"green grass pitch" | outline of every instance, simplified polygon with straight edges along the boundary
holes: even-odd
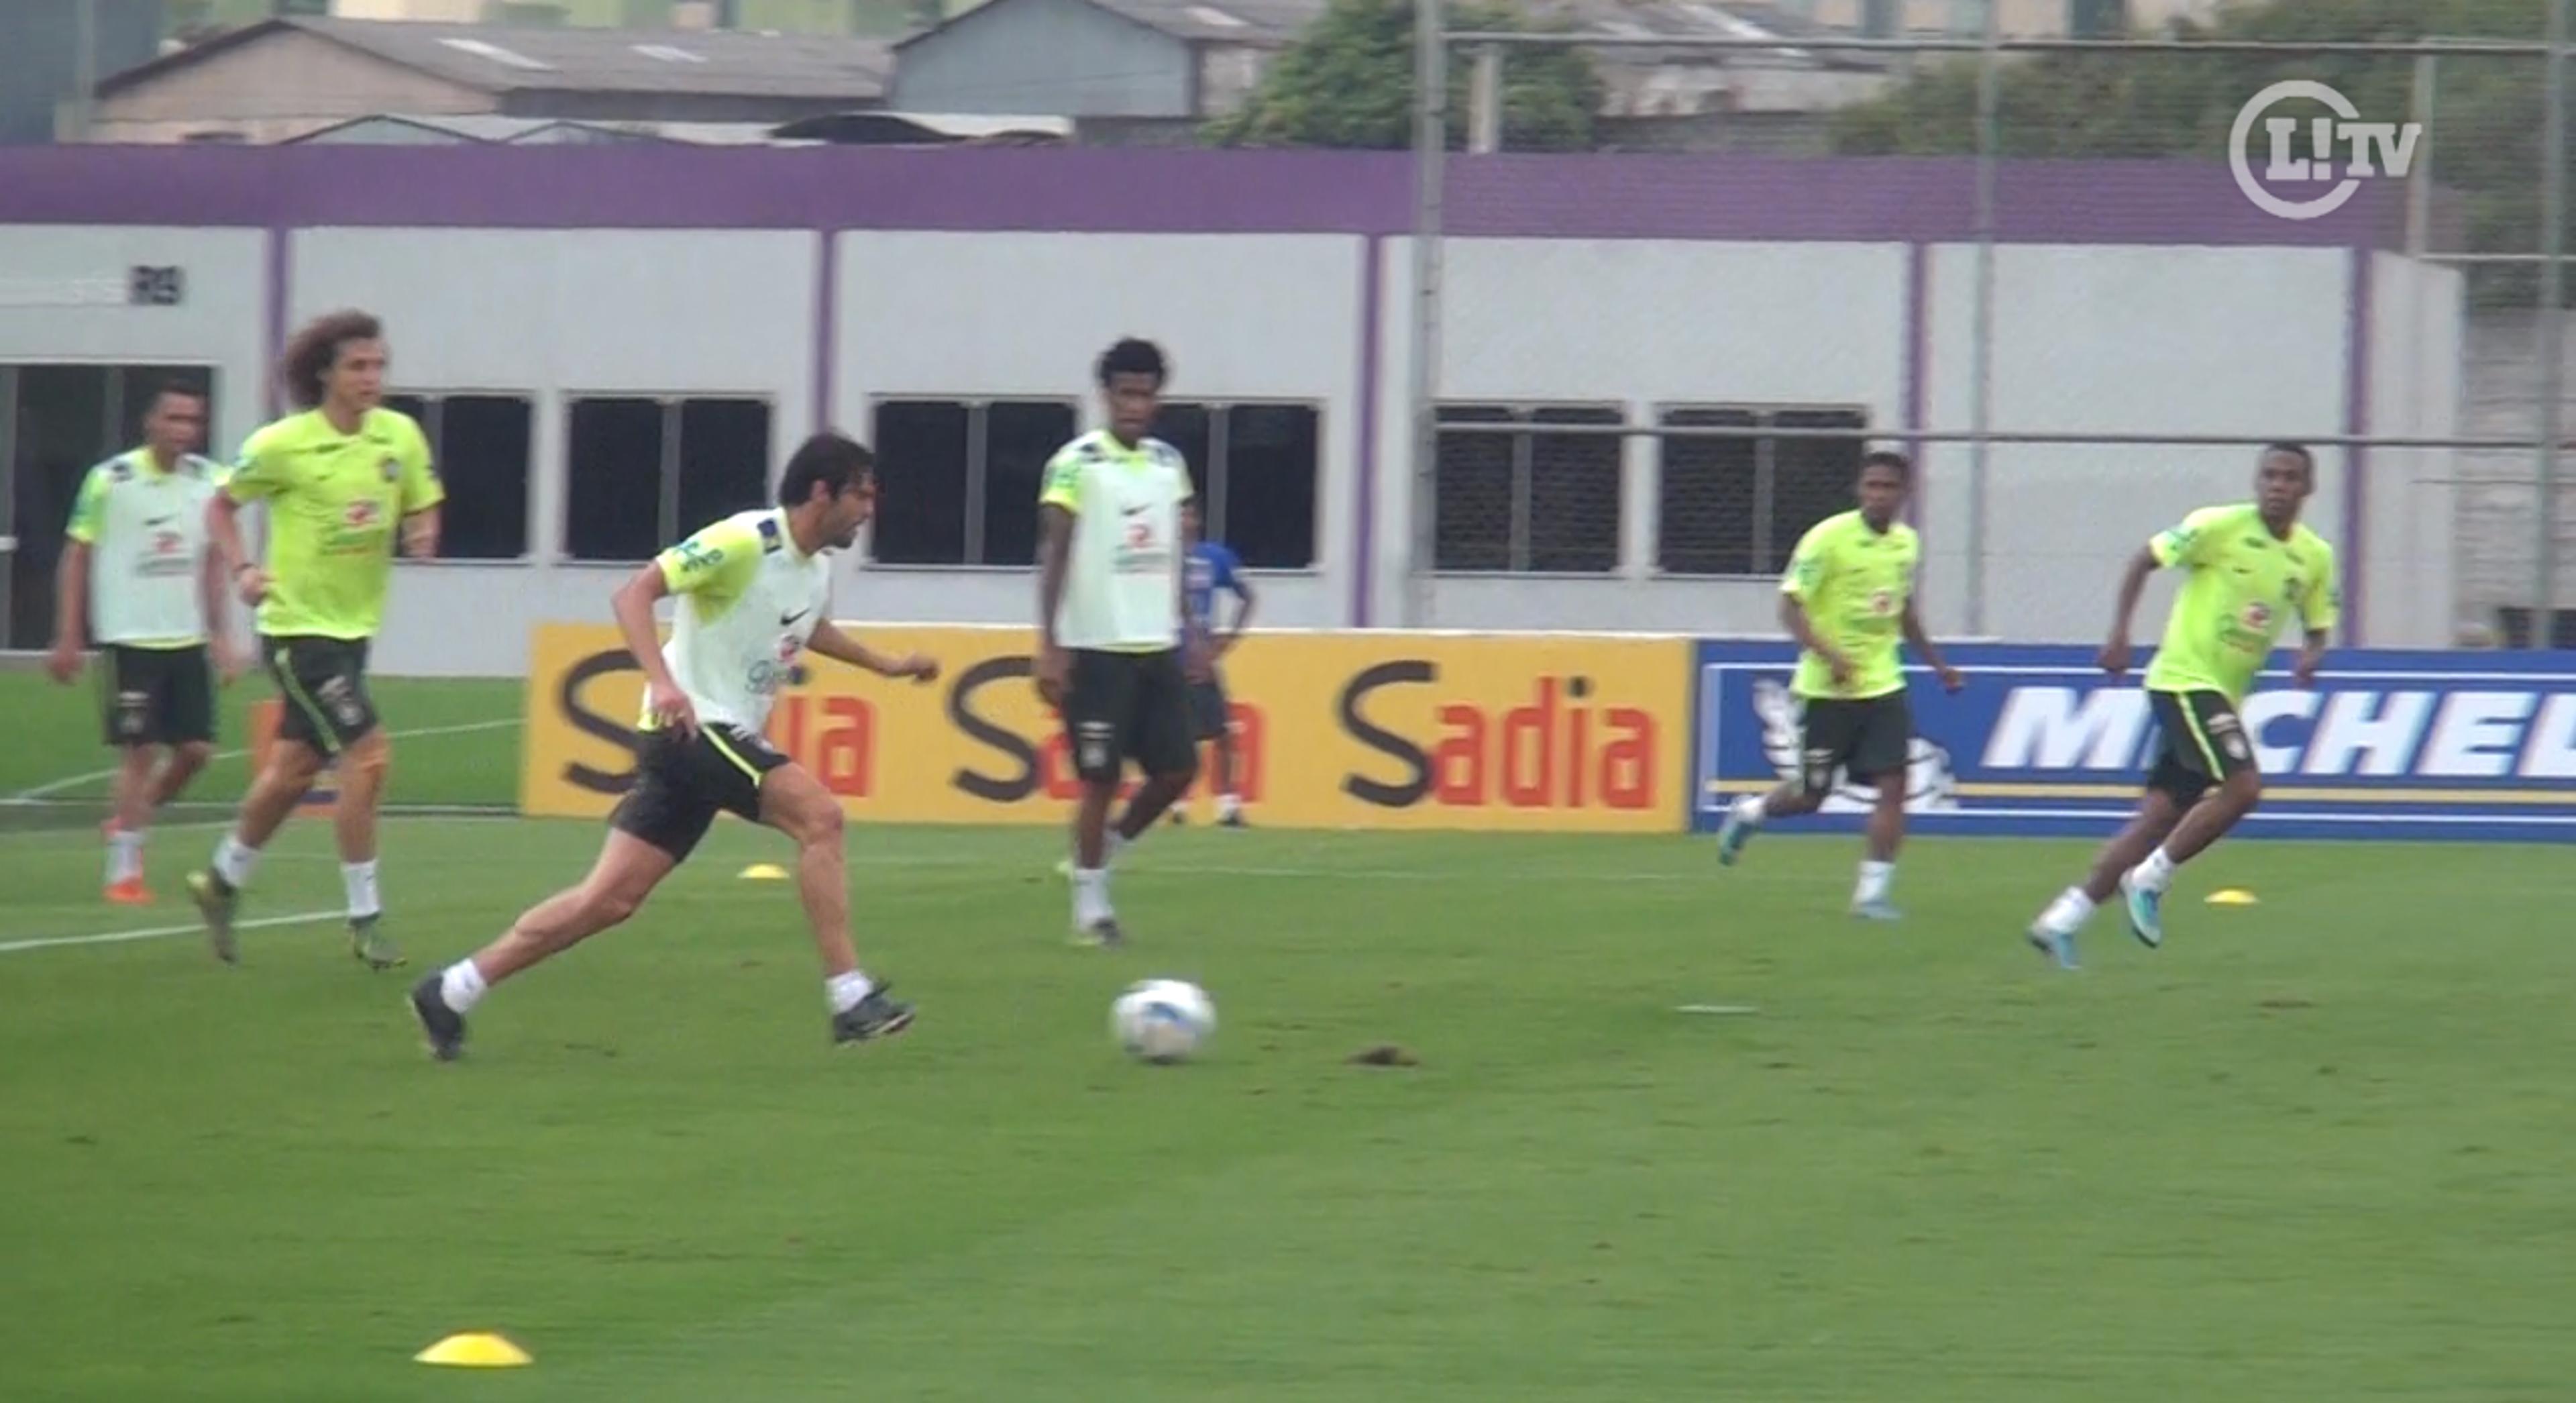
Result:
[[[327,917],[248,932],[241,968],[219,968],[191,934],[0,952],[0,1395],[11,1399],[522,1400],[1882,1400],[2549,1399],[2576,1373],[2567,1070],[2576,1060],[2568,848],[2235,844],[2187,872],[2161,953],[2097,918],[2081,975],[2057,974],[2018,941],[2021,924],[2084,857],[2081,844],[1923,841],[1900,869],[1900,926],[1847,921],[1852,843],[1769,833],[1724,873],[1704,840],[1161,832],[1132,854],[1117,887],[1137,945],[1113,954],[1070,948],[1048,832],[854,828],[848,847],[864,958],[923,1011],[905,1039],[835,1052],[791,886],[736,878],[784,845],[729,821],[636,922],[492,995],[462,1064],[429,1063],[398,997],[412,976],[473,946],[590,860],[592,823],[410,817],[387,825],[384,889],[413,970],[372,976],[344,953],[327,831],[299,821],[268,856],[245,915]],[[153,842],[154,908],[99,906],[95,829],[68,822],[0,834],[0,944],[184,925],[178,879],[215,830],[174,827]],[[1203,981],[1224,1023],[1205,1061],[1163,1070],[1124,1062],[1105,1028],[1117,989],[1151,973]],[[405,747],[404,795],[511,767],[502,730]],[[442,1334],[488,1327],[524,1343],[536,1366],[483,1374],[409,1362]],[[426,686],[395,724],[464,723],[495,694]],[[2220,910],[2195,899],[2221,883],[2255,889],[2260,906]],[[1419,1055],[1410,1069],[1348,1065],[1383,1041]]]

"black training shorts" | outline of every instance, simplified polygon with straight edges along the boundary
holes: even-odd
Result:
[[[366,682],[369,640],[317,636],[264,636],[261,640],[262,656],[284,700],[278,738],[303,744],[328,754],[338,754],[376,728],[379,723]]]
[[[1862,699],[1813,698],[1805,700],[1800,765],[1800,786],[1810,797],[1820,797],[1831,792],[1837,771],[1845,771],[1856,780],[1871,781],[1890,773],[1901,775],[1907,768],[1913,730],[1906,692],[1901,689],[1877,697]]]
[[[610,816],[610,825],[662,850],[678,862],[686,859],[707,832],[719,810],[758,822],[761,785],[769,771],[787,763],[789,758],[757,734],[735,726],[703,722],[694,738],[669,730],[646,731],[640,739],[635,783]]]
[[[1116,783],[1130,759],[1149,775],[1188,775],[1196,769],[1196,748],[1189,687],[1178,648],[1147,652],[1075,650],[1063,713],[1078,776],[1092,783]]]
[[[204,645],[162,649],[109,644],[104,654],[104,732],[107,743],[114,746],[165,745],[212,741],[214,734],[214,704],[208,650]]]
[[[2148,694],[2159,732],[2156,756],[2147,781],[2148,789],[2171,795],[2184,808],[2196,802],[2211,786],[2236,773],[2255,769],[2252,751],[2235,707],[2223,694],[2208,690],[2173,692],[2150,690]]]
[[[1189,683],[1189,697],[1194,738],[1203,741],[1222,739],[1229,731],[1229,700],[1222,681],[1213,676],[1209,681]]]

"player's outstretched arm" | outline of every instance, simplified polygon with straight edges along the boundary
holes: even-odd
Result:
[[[1904,607],[1900,622],[1903,636],[1919,657],[1934,670],[1945,690],[1955,693],[1962,689],[1963,680],[1958,670],[1950,666],[1923,626],[1915,601],[1909,596]]]
[[[1070,666],[1057,640],[1056,625],[1068,567],[1073,519],[1073,511],[1056,502],[1044,502],[1039,509],[1039,581],[1038,618],[1039,645],[1036,663],[1036,682],[1042,698],[1051,706],[1061,706]]]
[[[87,612],[86,593],[89,575],[89,545],[84,540],[69,537],[65,542],[58,569],[57,588],[58,610],[54,646],[48,665],[51,675],[59,682],[67,684],[75,680],[81,669]]]
[[[1851,663],[1848,657],[1822,640],[1815,632],[1800,600],[1796,595],[1784,593],[1780,598],[1778,613],[1782,626],[1799,647],[1825,660],[1834,683],[1839,687],[1850,681]]]
[[[208,537],[212,554],[220,564],[224,577],[235,586],[245,605],[256,606],[264,599],[267,581],[264,570],[255,562],[246,559],[239,522],[241,504],[228,490],[217,490],[210,501],[207,510]]]
[[[434,559],[437,555],[441,535],[442,509],[436,505],[408,513],[402,518],[403,541],[406,552],[414,559]]]
[[[2298,686],[2305,687],[2312,685],[2325,657],[2330,641],[2330,631],[2323,628],[2310,628],[2305,635],[2303,647],[2294,665],[2293,676]]]
[[[1216,649],[1220,654],[1231,652],[1241,641],[1248,628],[1256,606],[1256,594],[1251,584],[1238,571],[1230,574],[1230,588],[1237,598],[1238,607],[1229,630]]]
[[[2151,545],[2141,549],[2128,563],[2118,592],[2110,634],[2098,658],[2098,665],[2114,677],[2127,671],[2131,654],[2130,634],[2135,613],[2147,579],[2161,566],[2155,548]]]
[[[940,675],[937,661],[917,652],[898,658],[879,653],[839,630],[827,620],[817,623],[807,640],[807,647],[819,655],[888,677],[907,677],[925,682],[934,680]]]
[[[627,648],[647,679],[647,706],[663,723],[675,726],[684,734],[694,734],[697,724],[693,705],[670,671],[660,647],[654,616],[655,603],[670,592],[661,564],[654,562],[642,566],[612,597],[612,610]]]

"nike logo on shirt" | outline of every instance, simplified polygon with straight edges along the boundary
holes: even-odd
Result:
[[[147,518],[144,523],[147,527],[156,527],[164,525],[175,519],[175,514],[167,514],[157,517]]]
[[[782,615],[780,619],[780,627],[791,626],[811,611],[810,606],[806,609],[800,610],[793,614]]]

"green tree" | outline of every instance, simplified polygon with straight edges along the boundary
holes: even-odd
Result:
[[[1408,0],[1334,0],[1300,41],[1277,58],[1243,109],[1210,123],[1205,134],[1213,143],[1231,146],[1289,145],[1389,149],[1408,147],[1413,136],[1415,6]],[[1503,68],[1503,144],[1514,150],[1588,150],[1605,86],[1588,54],[1571,46],[1513,49]],[[1470,4],[1445,7],[1452,28],[1516,31],[1533,28],[1514,9]],[[1465,137],[1471,66],[1453,60],[1448,105],[1449,144],[1462,145]]]
[[[2410,111],[2414,63],[2411,57],[2283,52],[2070,52],[2009,59],[1998,86],[1997,148],[2004,157],[2195,157],[2224,161],[2231,124],[2243,103],[2268,84],[2291,78],[2321,79],[2345,95],[2370,119],[2399,120]],[[2435,104],[2418,159],[2432,154],[2437,182],[2462,196],[2469,249],[2533,253],[2539,249],[2544,68],[2538,56],[2462,57],[2440,59]],[[2275,0],[2271,4],[2229,8],[2210,26],[2176,25],[2175,37],[2190,40],[2407,42],[2429,38],[2540,39],[2544,8],[2531,0]],[[1969,56],[1936,65],[1880,98],[1845,110],[1834,123],[1834,148],[1845,154],[1957,154],[1977,150],[1977,60]],[[2481,303],[2529,302],[2536,277],[2528,264],[2477,268],[2472,282]],[[2284,103],[2271,115],[2325,116]]]

